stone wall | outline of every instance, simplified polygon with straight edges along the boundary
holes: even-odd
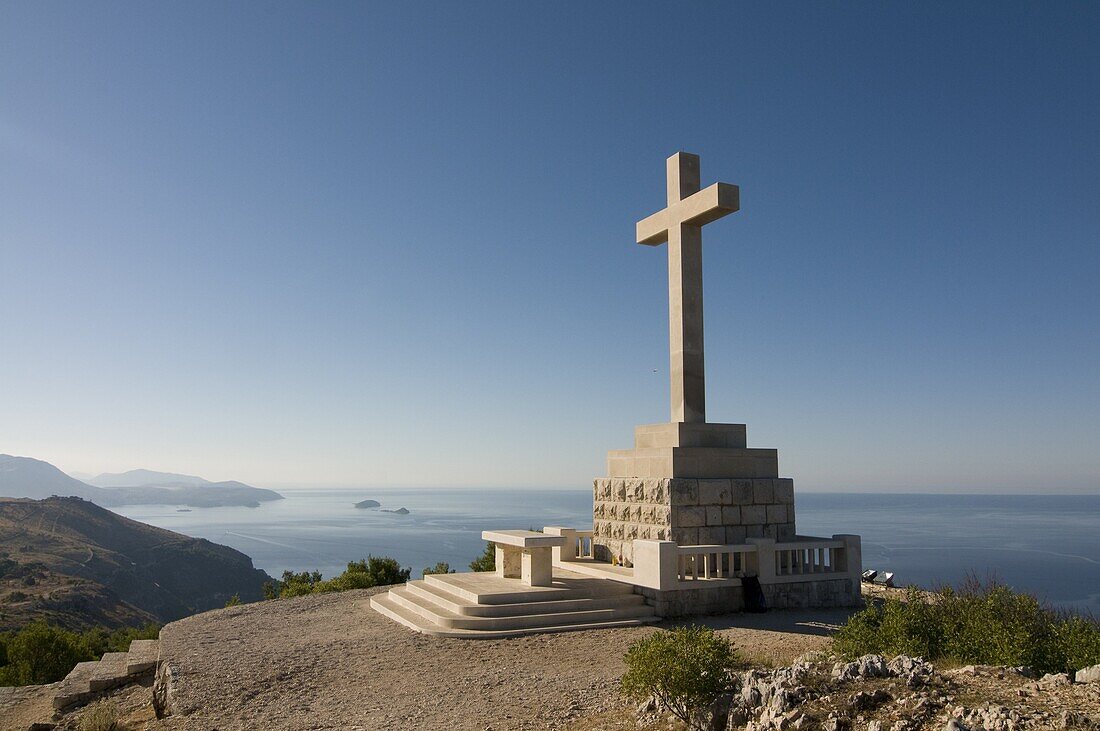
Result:
[[[659,616],[670,618],[744,611],[743,590],[741,586],[719,586],[667,591],[663,591],[637,586],[634,591],[643,595]],[[762,588],[769,609],[854,607],[861,606],[862,598],[858,593],[853,594],[853,583],[849,578],[827,579],[822,578],[807,581],[763,584]]]
[[[790,609],[809,608],[853,607],[862,606],[862,597],[858,590],[858,582],[854,582],[850,579],[816,579],[811,581],[762,584],[762,590],[769,607]]]
[[[631,566],[633,561],[632,541],[636,539],[671,540],[681,545],[718,544],[744,544],[747,538],[762,537],[789,540],[795,537],[795,522],[793,480],[785,478],[720,479],[672,478],[597,478],[594,483],[594,504],[593,508],[595,559]]]

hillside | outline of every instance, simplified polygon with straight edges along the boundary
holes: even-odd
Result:
[[[78,497],[54,497],[42,500],[0,498],[0,630],[20,626],[33,619],[43,617],[72,628],[101,624],[110,626],[131,625],[149,621],[167,622],[196,612],[223,606],[236,593],[244,602],[262,598],[264,582],[272,578],[252,565],[251,558],[233,549],[127,519]]]
[[[85,481],[97,487],[129,487],[154,486],[197,486],[214,484],[209,481],[197,476],[160,472],[143,469],[136,469],[121,473],[104,473]]]
[[[184,505],[192,507],[244,506],[255,507],[264,502],[282,499],[280,494],[271,490],[253,487],[237,481],[211,482],[192,476],[136,470],[120,474],[105,474],[94,478],[99,486],[86,483],[71,477],[50,463],[27,457],[0,455],[0,497],[43,499],[54,495],[81,497],[103,507],[140,504]]]

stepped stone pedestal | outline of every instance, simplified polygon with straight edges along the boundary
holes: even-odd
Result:
[[[589,577],[556,567],[550,582],[544,586],[532,586],[489,572],[426,575],[423,580],[411,580],[405,585],[371,597],[370,604],[376,611],[416,631],[437,636],[490,639],[535,633],[637,625],[660,620],[645,600],[630,584]]]
[[[670,540],[682,545],[744,544],[748,538],[792,539],[795,535],[793,480],[778,477],[777,450],[746,448],[746,425],[672,422],[635,428],[635,449],[608,452],[608,476],[594,481],[594,558],[632,567],[634,539]]]

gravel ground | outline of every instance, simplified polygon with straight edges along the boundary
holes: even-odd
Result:
[[[621,658],[631,642],[653,631],[652,627],[620,628],[482,641],[427,637],[400,626],[371,610],[366,601],[374,589],[246,605],[201,614],[167,625],[161,633],[162,656],[180,667],[175,715],[160,722],[131,724],[136,728],[163,729],[496,729],[539,729],[584,726],[583,717],[596,717],[622,707],[616,684],[624,669]],[[752,658],[781,662],[826,645],[830,624],[844,621],[845,612],[808,611],[714,617],[706,622],[727,634]]]

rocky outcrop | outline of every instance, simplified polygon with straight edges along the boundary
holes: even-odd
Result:
[[[792,665],[772,670],[750,670],[735,674],[730,691],[719,698],[708,711],[711,731],[807,731],[820,729],[828,731],[1022,731],[1026,729],[1100,729],[1100,683],[1072,683],[1068,674],[1047,675],[1040,679],[1028,668],[973,665],[942,672],[921,658],[868,655],[849,662],[834,662],[823,656],[801,658]],[[653,700],[636,709],[643,719],[651,721],[662,712]],[[1083,677],[1092,677],[1087,668]]]

